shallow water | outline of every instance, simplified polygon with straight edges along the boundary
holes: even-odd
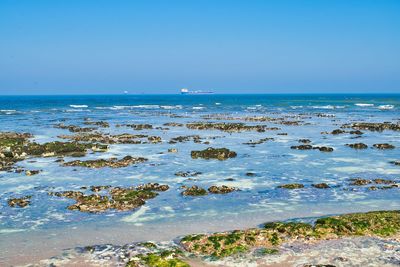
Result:
[[[101,243],[123,243],[146,240],[170,240],[183,234],[253,227],[265,221],[317,216],[349,212],[400,208],[399,188],[372,191],[365,188],[349,188],[349,178],[360,177],[370,179],[379,178],[399,180],[400,168],[388,162],[400,159],[400,132],[389,131],[379,132],[365,131],[359,139],[349,134],[332,135],[320,133],[340,128],[342,124],[357,121],[383,122],[388,121],[398,123],[400,119],[400,95],[174,95],[118,95],[112,96],[48,96],[0,97],[0,131],[30,132],[35,135],[34,140],[41,143],[58,139],[58,135],[74,133],[52,127],[58,123],[84,126],[84,118],[110,122],[110,128],[98,128],[105,133],[139,133],[161,136],[164,142],[157,144],[112,144],[108,152],[87,155],[84,159],[119,157],[127,155],[147,157],[150,161],[125,168],[108,168],[94,169],[63,167],[52,158],[32,158],[16,164],[27,169],[41,169],[41,173],[30,177],[20,173],[0,172],[0,260],[10,264],[16,262],[19,253],[23,252],[32,257],[40,253],[32,248],[45,248],[45,254],[55,254],[66,248]],[[46,195],[49,191],[78,190],[81,186],[100,185],[126,186],[143,184],[150,182],[168,184],[170,188],[135,211],[121,212],[112,211],[99,214],[89,214],[65,209],[75,201]],[[287,117],[288,121],[301,120],[300,126],[277,124],[273,122],[244,122],[249,125],[259,124],[282,128],[261,133],[253,131],[236,133],[229,133],[216,130],[190,130],[185,127],[170,127],[169,131],[156,129],[137,131],[127,127],[114,127],[118,124],[131,123],[149,123],[156,127],[168,122],[225,121],[212,119],[203,120],[203,115],[222,114],[229,117],[241,118],[251,116]],[[210,195],[203,197],[182,197],[180,186],[194,184],[204,187],[223,184],[237,187],[241,190],[225,195]],[[237,152],[238,156],[224,161],[191,159],[190,151],[210,147],[225,147]],[[313,145],[334,147],[334,152],[326,153],[317,150],[297,151],[289,148],[304,138],[310,139]],[[388,150],[369,149],[361,150],[350,149],[344,144],[364,142],[370,147],[377,143],[389,143],[395,145],[396,149]],[[25,208],[12,208],[7,206],[7,198],[32,194],[31,205]],[[190,142],[169,144],[169,140],[174,137],[195,134],[208,139],[209,145]],[[199,171],[203,173],[192,180],[174,175],[177,171]],[[305,188],[297,190],[276,189],[278,185],[286,183],[303,183]],[[275,139],[253,147],[242,143],[269,137]],[[326,182],[333,188],[323,190],[314,188],[310,184]],[[177,148],[179,153],[167,153],[168,148]],[[392,105],[391,109],[382,109],[381,105]],[[246,172],[254,172],[256,176],[246,176]],[[226,122],[243,122],[242,120],[229,120]]]

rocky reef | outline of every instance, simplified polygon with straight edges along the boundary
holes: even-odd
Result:
[[[229,186],[223,185],[219,186],[215,186],[215,185],[208,188],[208,191],[213,194],[225,194],[233,192],[238,190],[237,188]]]
[[[373,212],[348,214],[337,216],[324,217],[316,220],[314,224],[299,222],[273,222],[267,223],[261,228],[234,231],[209,234],[188,235],[181,239],[181,245],[189,252],[199,255],[207,255],[216,258],[224,257],[239,253],[246,252],[253,248],[279,249],[279,245],[286,243],[302,241],[306,242],[356,236],[370,236],[385,237],[392,236],[400,232],[400,211],[377,211]]]
[[[116,168],[127,167],[127,166],[147,161],[147,159],[142,157],[138,157],[126,156],[121,159],[114,158],[104,159],[87,160],[85,161],[77,160],[63,163],[63,166],[75,166],[91,168],[100,168],[107,167]]]
[[[208,194],[206,190],[205,189],[200,187],[196,185],[194,185],[190,187],[183,186],[182,188],[185,190],[180,193],[184,196],[203,196]]]
[[[226,148],[214,148],[210,147],[208,148],[203,150],[197,151],[191,151],[191,157],[194,159],[202,158],[205,159],[212,159],[225,160],[229,158],[233,158],[237,156],[237,153]]]
[[[31,134],[27,133],[1,132],[0,135],[0,170],[10,170],[16,162],[32,157],[43,157],[66,156],[80,157],[85,155],[90,150],[97,152],[102,152],[107,150],[109,146],[95,143],[85,143],[85,144],[74,142],[61,142],[57,141],[41,144],[34,142],[32,142],[28,139],[33,137]]]

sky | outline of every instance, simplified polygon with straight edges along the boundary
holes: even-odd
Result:
[[[378,0],[241,0],[188,0],[184,1],[168,0],[119,1],[87,0],[0,0],[0,94],[117,94],[127,91],[131,93],[177,93],[183,86],[193,90],[212,90],[217,93],[363,93],[400,92],[400,1]]]

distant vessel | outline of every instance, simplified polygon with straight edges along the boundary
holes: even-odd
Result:
[[[212,94],[215,92],[209,91],[203,91],[201,90],[191,91],[186,88],[182,88],[184,89],[181,89],[181,94],[185,95],[188,94]]]

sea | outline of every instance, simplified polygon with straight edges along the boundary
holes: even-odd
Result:
[[[390,162],[400,160],[400,131],[366,131],[360,136],[345,133],[334,135],[329,133],[345,124],[357,122],[383,122],[400,123],[400,94],[281,94],[127,95],[0,96],[0,132],[28,132],[34,135],[33,141],[41,143],[59,140],[60,135],[75,134],[53,126],[60,123],[85,127],[85,120],[109,122],[110,128],[98,128],[98,132],[114,134],[128,133],[160,136],[163,142],[156,144],[112,144],[107,152],[89,154],[80,160],[115,157],[120,158],[128,155],[148,158],[147,162],[122,168],[102,168],[96,169],[61,166],[54,157],[31,158],[17,163],[20,168],[42,171],[38,175],[27,176],[23,173],[0,172],[0,260],[5,266],[33,261],[61,253],[66,249],[97,244],[120,244],[143,241],[170,241],[187,234],[240,229],[255,227],[268,221],[303,219],[307,220],[326,215],[363,211],[400,209],[400,189],[370,190],[365,187],[353,187],[349,185],[352,178],[374,179],[378,178],[396,180],[400,179],[400,167]],[[49,192],[75,190],[91,185],[134,186],[150,182],[170,185],[170,189],[133,211],[109,211],[102,213],[85,213],[66,209],[74,200],[48,196]],[[275,129],[262,132],[253,131],[227,132],[216,130],[190,130],[184,125],[192,122],[213,122],[244,123],[248,125],[266,125]],[[207,188],[213,185],[227,185],[240,189],[229,194],[186,197],[181,195],[182,187],[193,185]],[[224,160],[191,159],[191,150],[201,150],[209,147],[227,148],[236,152],[237,157]],[[294,150],[291,146],[299,145],[298,139],[310,139],[313,146],[333,147],[333,152],[322,152],[318,150]],[[170,144],[171,137],[199,135],[207,140],[208,144],[191,142]],[[24,208],[8,207],[7,199],[31,195],[31,204]],[[297,121],[298,124],[282,124],[277,121],[246,121],[242,118],[261,116]],[[125,124],[152,124],[154,129],[135,130],[129,127],[119,126]],[[301,183],[305,188],[288,191],[277,186],[289,183]],[[346,143],[366,143],[369,148],[360,150],[349,148]],[[372,148],[376,143],[389,143],[397,148],[384,150]],[[182,177],[174,174],[178,172],[202,172],[194,177]],[[325,182],[330,189],[318,189],[310,185]],[[263,143],[252,145],[247,144],[265,138],[274,138]],[[163,124],[172,122],[180,123],[184,126],[167,127]],[[178,153],[167,153],[170,148],[176,148]],[[66,161],[75,159],[65,156]]]

